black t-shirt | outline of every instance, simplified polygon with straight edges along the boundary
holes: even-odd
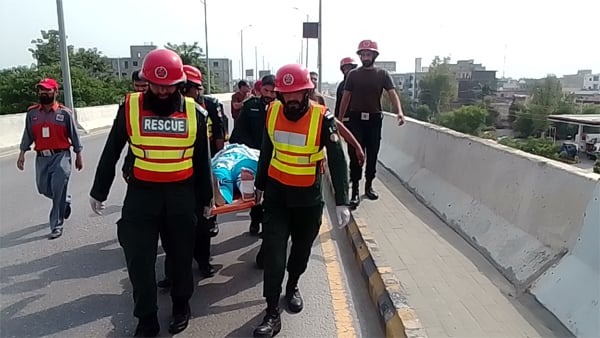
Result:
[[[349,72],[345,82],[344,90],[350,91],[352,94],[348,109],[349,112],[365,112],[372,113],[381,111],[381,96],[385,88],[386,91],[395,88],[390,74],[384,69],[376,67],[370,68],[360,67]]]

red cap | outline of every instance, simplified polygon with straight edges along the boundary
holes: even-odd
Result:
[[[55,80],[51,78],[45,78],[41,80],[40,80],[38,84],[37,85],[38,87],[42,87],[46,89],[52,89],[57,90],[59,89],[58,82]]]

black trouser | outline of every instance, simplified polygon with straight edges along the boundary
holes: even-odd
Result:
[[[369,120],[363,120],[361,112],[349,112],[348,114],[350,119],[347,125],[350,130],[362,147],[366,156],[365,177],[367,181],[371,181],[375,178],[377,161],[380,146],[382,127],[383,113],[372,113],[368,115]],[[348,151],[350,159],[350,181],[356,186],[362,177],[362,171],[357,158],[354,147],[348,144]]]
[[[263,221],[264,213],[263,206],[261,205],[256,205],[251,208],[250,213],[251,222],[255,223],[262,223]]]
[[[271,207],[265,205],[264,212],[262,249],[264,253],[264,275],[263,296],[267,298],[277,297],[281,294],[286,265],[288,239],[291,237],[292,244],[289,259],[287,259],[287,268],[289,275],[298,277],[305,272],[310,257],[312,245],[319,232],[322,220],[323,204],[317,206],[307,207]]]
[[[199,267],[203,267],[209,265],[211,238],[209,231],[210,228],[214,219],[205,219],[201,213],[197,214],[198,222],[194,245],[194,252],[193,256]],[[171,261],[170,257],[167,253],[165,256],[164,268],[165,278],[171,279],[170,273],[171,273]],[[164,249],[164,242],[163,247]]]
[[[157,291],[155,269],[159,232],[160,230],[164,250],[172,260],[171,271],[172,282],[171,295],[173,304],[181,304],[186,302],[191,298],[194,288],[193,277],[191,268],[194,251],[194,238],[196,234],[195,194],[193,185],[184,183],[161,186],[143,187],[129,184],[122,211],[122,216],[118,223],[118,240],[124,251],[130,280],[133,286],[134,310],[134,316],[141,318],[155,314],[157,310]]]

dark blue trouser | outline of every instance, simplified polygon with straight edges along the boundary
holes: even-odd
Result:
[[[52,200],[52,208],[49,217],[50,230],[63,228],[64,216],[67,203],[70,203],[70,196],[67,195],[67,190],[72,164],[70,151],[62,151],[47,157],[36,156],[36,184],[39,193]]]

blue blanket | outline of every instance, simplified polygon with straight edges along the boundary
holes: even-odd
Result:
[[[240,144],[228,144],[214,156],[211,163],[213,172],[219,183],[220,187],[220,191],[227,204],[231,203],[236,192],[239,192],[241,170],[244,168],[252,172],[253,175],[256,175],[259,151]]]

